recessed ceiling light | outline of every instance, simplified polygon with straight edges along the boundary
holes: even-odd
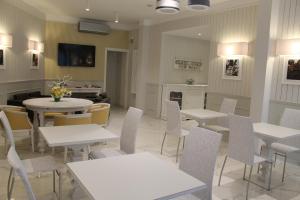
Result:
[[[202,36],[202,33],[198,33],[198,36]]]
[[[157,3],[156,10],[158,13],[167,14],[175,14],[179,12],[180,11],[179,4],[179,0],[157,0]]]
[[[91,1],[87,0],[87,4],[85,10],[85,11],[89,12],[90,10],[90,2]]]
[[[209,8],[210,6],[210,0],[188,0],[188,6],[190,9],[197,10],[205,10]]]
[[[118,13],[115,13],[115,18],[114,22],[117,23],[119,23],[119,18]]]

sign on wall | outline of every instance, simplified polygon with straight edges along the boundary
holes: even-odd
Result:
[[[202,67],[203,63],[200,61],[202,60],[193,60],[189,59],[177,58],[175,56],[174,67],[175,69],[184,70],[185,70],[202,71],[203,69],[203,65]]]

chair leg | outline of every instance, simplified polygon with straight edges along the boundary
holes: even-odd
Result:
[[[225,165],[227,160],[228,156],[226,155],[224,160],[222,166],[219,178],[218,185],[219,187],[220,185],[222,176]]]
[[[12,167],[10,170],[8,182],[7,189],[7,196],[8,200],[12,199],[11,198],[14,186],[15,177],[14,176],[14,171]]]
[[[58,200],[61,200],[62,198],[62,173],[60,172],[58,172],[59,180],[59,196]]]
[[[6,143],[8,143],[6,138],[5,136],[4,143],[4,151],[5,157],[8,151],[8,144]]]
[[[258,164],[257,173],[257,175],[260,171],[260,164]]]
[[[248,196],[250,183],[252,174],[253,167],[252,165],[250,169],[249,178],[247,184],[246,196],[246,200],[248,200]]]
[[[56,182],[55,178],[56,174],[55,175],[56,171],[57,170],[53,170],[53,191],[55,194],[56,190]]]
[[[185,135],[183,138],[183,150],[185,147]]]
[[[33,129],[30,133],[31,138],[32,152],[35,152],[35,145],[34,134]]]
[[[162,143],[161,148],[161,156],[163,152],[163,148],[166,137],[167,133],[165,132]]]
[[[277,160],[277,155],[279,154],[275,153],[274,166],[274,168]]]
[[[66,146],[64,149],[64,163],[68,162],[67,161],[68,148]]]
[[[178,161],[179,153],[179,149],[181,141],[181,137],[179,137],[177,148],[176,157],[176,164]]]
[[[244,167],[243,180],[245,180],[246,170],[247,170],[247,166],[246,163]]]
[[[284,157],[284,161],[283,172],[282,177],[282,181],[283,183],[285,178],[286,164],[287,160],[287,156],[285,153]]]

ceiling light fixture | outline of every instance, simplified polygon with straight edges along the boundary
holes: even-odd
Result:
[[[179,12],[180,11],[179,4],[179,0],[157,0],[156,10],[158,13],[167,14],[175,14]]]
[[[89,12],[90,10],[90,0],[87,0],[87,5],[85,9],[85,11]]]
[[[117,23],[119,23],[119,18],[118,13],[115,13],[115,18],[114,22]]]
[[[202,33],[198,33],[199,38],[201,35],[202,37]]]
[[[210,0],[188,0],[188,6],[190,9],[197,10],[205,10],[209,8],[210,6]]]

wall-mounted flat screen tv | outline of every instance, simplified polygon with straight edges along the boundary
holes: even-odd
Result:
[[[94,46],[87,45],[71,44],[63,43],[59,43],[58,46],[58,65],[64,67],[95,67],[95,55],[96,47]]]

